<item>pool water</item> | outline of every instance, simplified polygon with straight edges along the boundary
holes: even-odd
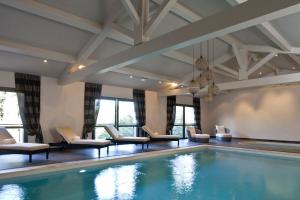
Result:
[[[170,156],[147,159],[137,162],[127,162],[124,164],[87,169],[79,169],[55,174],[21,178],[14,180],[10,180],[0,181],[0,200],[35,200],[39,199],[46,200],[79,200],[116,199],[138,199],[153,200],[166,199],[170,200],[185,199],[189,199],[193,200],[202,199],[208,200],[212,199],[217,200],[229,199],[236,200],[257,200],[261,199],[266,200],[300,199],[300,161],[295,159],[291,159],[268,156],[264,156],[247,153],[242,153],[209,149],[191,153],[178,154]]]

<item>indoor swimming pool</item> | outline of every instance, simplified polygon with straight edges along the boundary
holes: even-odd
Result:
[[[147,158],[136,161],[129,161],[96,167],[75,169],[70,170],[9,179],[0,180],[0,200],[35,200],[39,199],[48,200],[70,200],[89,199],[93,200],[102,199],[175,199],[241,199],[245,200],[262,199],[266,200],[299,199],[300,193],[300,159],[295,156],[280,156],[261,153],[251,153],[251,151],[239,151],[208,148],[190,152],[186,152]]]

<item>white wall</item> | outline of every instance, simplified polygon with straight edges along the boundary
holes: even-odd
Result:
[[[15,84],[14,73],[10,72],[0,71],[0,87],[15,88]]]
[[[166,117],[167,119],[166,112],[166,108],[167,98],[165,97],[159,96],[157,92],[146,91],[145,95],[146,113],[146,124],[147,126],[161,134],[165,134],[166,130]]]
[[[291,85],[289,86],[281,86],[252,89],[236,91],[233,91],[227,94],[217,96],[212,103],[207,104],[208,113],[205,125],[205,129],[211,133],[213,133],[214,124],[222,124],[231,129],[234,137],[264,139],[294,141],[300,141],[300,85]]]
[[[102,88],[102,93],[101,95],[106,97],[123,98],[128,99],[132,99],[133,97],[133,89],[127,88],[118,87],[114,86],[107,85],[103,85]]]
[[[80,82],[74,83],[63,87],[57,84],[57,80],[53,78],[41,77],[41,113],[40,120],[41,126],[43,130],[44,138],[45,142],[57,141],[59,137],[58,136],[55,130],[55,127],[64,126],[68,126],[74,128],[75,132],[80,136],[82,131],[83,123],[83,118],[84,88],[84,84]]]

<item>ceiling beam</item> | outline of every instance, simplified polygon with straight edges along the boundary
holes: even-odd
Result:
[[[0,0],[0,4],[2,4],[19,10],[39,16],[48,19],[64,24],[86,31],[97,34],[101,32],[101,25],[91,20],[86,19],[66,12],[62,10],[47,5],[34,0]]]
[[[214,66],[234,76],[238,76],[238,72],[222,64],[216,64],[216,66]]]
[[[220,83],[217,84],[221,92],[222,91],[233,90],[251,88],[269,86],[275,85],[286,84],[300,83],[300,73],[291,73],[293,74],[288,74],[275,76],[252,79],[237,81],[230,82]],[[189,94],[188,90],[186,89],[178,89],[174,90],[164,90],[159,93],[160,96],[179,95]],[[206,91],[207,93],[207,89],[205,89]]]
[[[110,25],[109,25],[112,29],[129,38],[132,38],[134,34],[135,33],[131,30],[127,29],[127,28],[120,25],[114,23],[110,23]]]
[[[65,84],[84,79],[88,76],[99,71],[103,72],[103,73],[135,63],[146,57],[153,56],[157,56],[163,53],[192,45],[192,44],[201,42],[244,29],[261,23],[265,21],[272,20],[291,14],[298,12],[300,9],[300,4],[299,0],[273,0],[271,5],[269,2],[258,0],[252,0],[243,4],[230,8],[225,11],[206,18],[183,27],[152,40],[126,50],[114,55],[99,62],[98,64],[70,74],[64,74],[60,79],[60,83]],[[257,9],[258,6],[261,9]],[[204,28],[198,28],[200,27],[206,27]]]
[[[93,36],[85,45],[81,50],[79,53],[77,58],[78,62],[88,59],[91,54],[92,56],[92,54],[106,38],[109,34],[111,29],[107,27],[105,27],[102,32],[98,34]]]
[[[212,68],[212,71],[217,74],[228,77],[233,79],[237,79],[238,81],[238,76],[232,74],[218,69],[216,68]]]
[[[140,18],[134,6],[131,1],[132,0],[121,0],[121,2],[125,8],[130,17],[133,21],[135,25],[138,25],[140,22]]]
[[[244,49],[240,49],[235,45],[232,46],[233,50],[233,51],[236,57],[238,64],[241,69],[247,69],[249,61],[248,60],[248,52],[243,48]]]
[[[273,42],[282,50],[287,51],[291,51],[292,46],[291,45],[271,23],[266,21],[256,26],[263,34]],[[248,0],[227,0],[232,6],[237,5],[243,3]],[[299,66],[300,64],[300,58],[294,55],[288,55],[291,59],[295,61]]]
[[[145,78],[158,81],[176,82],[179,82],[179,80],[173,77],[165,76],[159,74],[148,72],[142,70],[136,69],[129,67],[125,67],[123,68],[114,70],[113,72],[117,72],[123,74],[136,76],[138,77]],[[136,68],[141,68],[139,67],[138,67]]]
[[[179,61],[183,63],[184,63],[188,64],[193,65],[193,59],[192,57],[178,51],[171,51],[167,52],[162,54],[162,55],[168,58]]]
[[[253,52],[268,53],[273,52],[279,54],[293,54],[300,55],[300,48],[298,47],[291,47],[291,50],[289,51],[280,50],[276,48],[268,46],[260,45],[245,45],[244,48],[249,51]]]
[[[40,3],[34,0],[0,0],[0,4],[1,4],[23,11],[35,15],[54,21],[67,25],[86,31],[96,34],[98,34],[103,30],[100,24],[94,21],[77,16],[64,11],[42,3]],[[120,29],[118,30],[112,30],[112,33],[108,37],[112,39],[120,42],[125,43],[131,42],[131,38],[128,38],[128,36],[123,34]]]
[[[187,21],[187,22],[192,23],[203,19],[204,18],[197,13],[188,8],[182,4],[178,2],[176,2],[171,11],[171,12]],[[218,39],[220,39],[230,45],[235,44],[239,46],[240,47],[244,45],[238,40],[232,36],[230,35],[225,35],[227,36],[222,36]],[[151,0],[157,4],[162,4],[163,2],[163,0]]]
[[[173,7],[176,4],[177,0],[164,0],[160,6],[159,7],[156,13],[150,20],[147,24],[145,28],[144,33],[145,34],[148,36],[150,36],[155,30],[160,23],[165,17]]]
[[[47,59],[59,62],[68,63],[72,64],[76,63],[76,59],[74,56],[50,50],[31,46],[26,44],[18,43],[11,41],[3,39],[0,39],[0,51],[3,51],[17,54],[35,57],[43,59]],[[95,63],[97,61],[91,60],[87,60],[87,64]]]
[[[243,80],[241,81],[229,82],[218,84],[220,90],[227,90],[242,89],[246,88],[259,87],[272,85],[283,84],[287,84],[296,83],[300,82],[300,73],[293,73],[291,74],[281,75],[269,77],[265,77],[256,79]]]
[[[134,40],[132,36],[128,37],[130,36],[123,34],[124,33],[119,31],[121,30],[115,29],[111,29],[111,31],[109,35],[107,37],[116,41],[132,46],[134,45]]]
[[[275,58],[273,57],[277,54],[276,53],[272,53],[274,52],[270,53],[263,58],[261,60],[254,64],[254,66],[250,68],[247,72],[248,77],[249,76],[255,72],[262,67],[273,58]]]

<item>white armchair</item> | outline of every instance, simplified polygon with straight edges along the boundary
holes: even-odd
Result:
[[[226,128],[222,125],[216,125],[216,139],[222,141],[231,141],[232,137],[232,135],[230,133],[230,129]]]

